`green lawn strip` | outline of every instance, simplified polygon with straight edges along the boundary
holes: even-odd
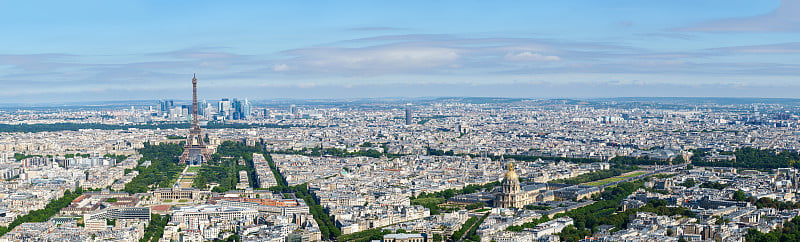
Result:
[[[645,172],[636,172],[626,175],[622,175],[591,182],[588,182],[581,185],[598,186],[606,184],[623,180],[627,178],[635,177],[647,173]]]
[[[199,171],[201,167],[199,166],[191,166],[187,168],[186,172],[190,172],[195,173]]]
[[[634,177],[644,174],[646,174],[646,172],[638,171],[640,172],[635,172],[630,174],[621,176],[621,177],[626,178]]]

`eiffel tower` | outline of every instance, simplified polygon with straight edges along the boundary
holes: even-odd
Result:
[[[185,144],[184,151],[180,158],[180,162],[185,162],[189,165],[199,165],[209,160],[211,155],[204,142],[198,122],[198,113],[197,90],[197,79],[194,75],[192,80],[193,88],[192,117],[192,123],[190,131]]]

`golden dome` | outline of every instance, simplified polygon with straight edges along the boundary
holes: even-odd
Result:
[[[518,181],[519,178],[517,173],[515,172],[513,163],[509,163],[508,170],[505,174],[505,176],[504,180],[509,181],[514,181],[514,180]]]

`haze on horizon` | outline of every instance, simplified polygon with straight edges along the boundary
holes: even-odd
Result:
[[[189,99],[192,73],[197,73],[200,98],[247,97],[254,99],[454,96],[555,97],[685,96],[698,97],[774,97],[797,98],[800,88],[800,0],[768,1],[723,0],[697,1],[450,1],[235,1],[18,1],[5,3],[0,12],[0,27],[4,32],[0,42],[0,103],[99,101],[108,100]]]

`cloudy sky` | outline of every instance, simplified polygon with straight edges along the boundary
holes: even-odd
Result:
[[[0,9],[0,103],[95,101],[100,100],[189,99],[192,73],[198,73],[201,98],[246,97],[252,99],[455,96],[562,97],[683,96],[800,97],[800,0],[764,1],[739,0],[585,1],[254,1],[38,1],[5,1]]]

